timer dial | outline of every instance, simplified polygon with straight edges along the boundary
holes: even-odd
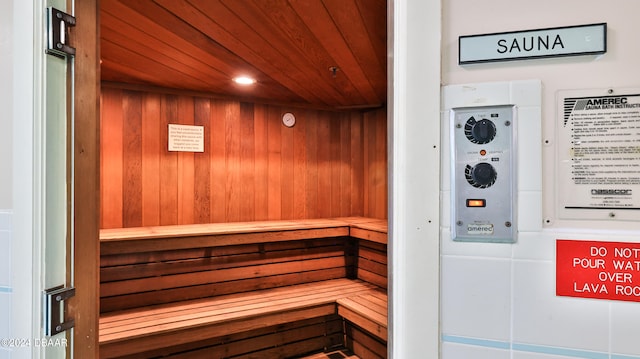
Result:
[[[485,144],[491,142],[495,138],[496,134],[496,127],[494,123],[490,120],[484,119],[477,121],[472,115],[467,121],[465,125],[465,135],[469,141],[473,143],[480,144]]]

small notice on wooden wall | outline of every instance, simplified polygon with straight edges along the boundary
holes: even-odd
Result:
[[[176,152],[204,152],[204,127],[200,126],[169,124],[168,131],[168,150]]]

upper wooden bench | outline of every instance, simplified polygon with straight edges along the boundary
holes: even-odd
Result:
[[[129,253],[166,249],[171,250],[209,246],[219,246],[273,242],[319,238],[349,236],[387,244],[387,225],[386,220],[373,219],[360,217],[345,217],[333,219],[323,219],[243,222],[160,226],[108,229],[102,229],[100,233],[101,255]]]
[[[183,344],[248,331],[267,326],[278,326],[305,319],[338,314],[386,342],[386,263],[386,221],[356,217],[295,221],[279,221],[171,226],[101,230],[101,284],[100,353],[105,358],[157,351],[169,345],[183,349]],[[329,337],[326,332],[316,339],[324,342],[319,347],[329,347],[344,339],[337,333]],[[315,326],[326,331],[327,325],[320,323]]]

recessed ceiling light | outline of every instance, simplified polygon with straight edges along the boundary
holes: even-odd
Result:
[[[246,76],[241,76],[234,78],[233,81],[241,85],[251,85],[257,82],[256,81],[256,80],[250,77]]]

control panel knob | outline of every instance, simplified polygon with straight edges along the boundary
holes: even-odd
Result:
[[[495,169],[491,164],[482,162],[474,166],[467,165],[465,168],[465,176],[468,183],[474,187],[479,188],[487,188],[492,186],[495,182],[497,178],[497,173]]]
[[[465,125],[465,134],[468,140],[473,143],[480,144],[485,144],[491,142],[495,138],[496,134],[496,127],[494,123],[490,120],[484,119],[477,121],[474,117],[470,117],[467,121]]]

